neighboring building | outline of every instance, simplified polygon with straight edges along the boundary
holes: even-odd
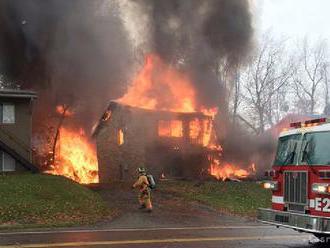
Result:
[[[0,89],[0,172],[5,172],[26,171],[26,170],[35,171],[39,170],[32,164],[31,138],[32,132],[32,106],[33,100],[37,98],[36,93],[32,91],[8,89]]]
[[[208,160],[210,155],[210,150],[203,145],[203,136],[208,125],[212,125],[212,118],[201,113],[178,113],[163,111],[148,110],[119,104],[112,101],[101,119],[93,134],[96,139],[100,183],[106,183],[112,180],[130,180],[136,177],[136,168],[144,164],[155,177],[159,177],[163,174],[167,177],[177,177],[186,178],[199,177],[203,171],[207,171],[209,164]],[[195,124],[200,123],[199,128],[192,129],[192,124]]]

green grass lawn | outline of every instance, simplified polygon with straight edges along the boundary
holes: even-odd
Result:
[[[200,183],[185,181],[164,181],[159,184],[159,190],[170,193],[180,197],[184,197],[186,200],[197,201],[201,202],[214,208],[226,213],[243,216],[251,217],[255,217],[257,209],[261,207],[271,207],[271,192],[262,188],[255,182],[210,182]]]
[[[35,174],[22,174],[20,175],[0,175],[0,228],[14,227],[18,227],[58,226],[66,226],[82,224],[91,224],[97,221],[101,218],[110,216],[111,212],[97,193],[68,179],[58,176]]]

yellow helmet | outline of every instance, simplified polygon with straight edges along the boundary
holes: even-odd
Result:
[[[137,171],[139,174],[145,174],[146,172],[146,171],[145,167],[142,166],[138,168]]]

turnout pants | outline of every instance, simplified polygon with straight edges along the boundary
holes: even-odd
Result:
[[[140,205],[145,205],[147,209],[152,209],[151,196],[150,190],[148,188],[147,190],[141,191],[138,196],[138,198]]]

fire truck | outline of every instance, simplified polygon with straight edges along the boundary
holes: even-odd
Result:
[[[289,228],[302,232],[312,233],[319,238],[330,237],[330,120],[326,118],[321,118],[301,122],[291,123],[289,128],[280,132],[275,160],[271,171],[265,173],[271,179],[262,183],[263,187],[272,191],[272,209],[267,209],[263,208],[258,210],[257,218],[260,222],[277,226]]]

